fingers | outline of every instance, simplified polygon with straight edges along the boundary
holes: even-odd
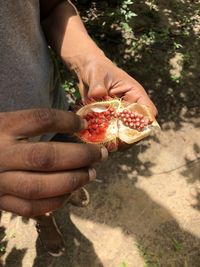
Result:
[[[96,173],[94,169],[88,169],[84,169],[74,170],[66,172],[41,173],[35,172],[23,172],[17,171],[5,172],[0,174],[0,187],[2,192],[4,192],[4,195],[13,195],[13,196],[29,200],[33,200],[49,198],[61,196],[66,195],[81,187],[90,181],[96,179]]]
[[[147,105],[145,106],[149,107],[152,112],[155,118],[157,116],[158,112],[156,107],[149,97],[147,97],[149,96],[145,94],[143,95],[142,95],[138,98],[137,103],[143,105]]]
[[[8,146],[4,151],[0,153],[0,171],[13,170],[21,170],[42,171],[46,172],[51,171],[57,171],[77,169],[92,165],[93,163],[98,162],[107,158],[108,154],[106,148],[89,144],[60,143],[58,142],[42,142],[38,143],[20,143]]]
[[[148,106],[152,111],[153,115],[156,116],[158,112],[154,104],[150,99],[145,90],[136,80],[132,79],[131,78],[131,82],[127,83],[122,83],[117,84],[117,86],[110,90],[109,93],[112,97],[113,96],[123,97],[123,100],[130,104],[131,103],[136,103]]]
[[[0,129],[1,133],[5,133],[14,136],[30,137],[39,135],[50,132],[57,133],[72,133],[77,132],[86,127],[85,121],[75,114],[71,112],[68,112],[60,110],[43,108],[44,109],[36,109],[24,110],[13,112],[4,112],[0,114],[0,122],[1,120]]]
[[[15,213],[24,217],[33,217],[37,216],[42,215],[48,212],[53,211],[61,207],[64,203],[66,199],[66,196],[52,198],[37,200],[33,200],[31,201],[9,195],[5,195],[0,197],[0,209]]]

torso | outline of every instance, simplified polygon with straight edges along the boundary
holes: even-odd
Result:
[[[39,107],[48,107],[52,106],[51,93],[53,89],[53,66],[46,41],[40,25],[39,0],[0,0],[0,83],[0,111],[14,110]]]

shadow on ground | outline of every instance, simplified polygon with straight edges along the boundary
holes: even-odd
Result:
[[[90,32],[109,57],[130,73],[134,77],[143,84],[158,107],[159,113],[159,120],[163,127],[164,133],[171,129],[179,131],[185,121],[195,127],[200,126],[196,119],[199,117],[200,94],[199,90],[200,74],[199,70],[200,60],[199,54],[200,48],[198,33],[194,25],[200,26],[195,18],[196,12],[199,8],[199,1],[152,1],[155,5],[148,5],[145,0],[137,1],[133,5],[133,10],[139,15],[131,21],[134,35],[125,40],[118,28],[110,28],[112,19],[103,27],[105,7],[115,9],[116,5],[112,2],[98,1],[96,5],[99,16],[86,24]],[[83,219],[87,219],[98,223],[105,224],[113,228],[119,227],[124,234],[132,236],[137,241],[140,252],[150,266],[189,266],[198,267],[200,260],[200,239],[181,228],[169,210],[152,200],[146,192],[136,186],[138,175],[148,178],[154,175],[150,169],[154,166],[151,159],[143,162],[138,158],[139,153],[148,150],[148,144],[141,144],[124,153],[113,154],[105,164],[103,170],[99,169],[99,175],[104,183],[90,185],[89,188],[92,193],[92,204],[86,209],[72,209],[73,214]],[[33,266],[80,267],[104,267],[96,254],[92,243],[75,227],[68,214],[68,207],[57,214],[59,220],[62,226],[62,230],[66,238],[67,253],[59,259],[53,259],[44,252],[38,240],[37,242],[37,254]],[[189,184],[195,182],[200,178],[199,163],[195,162],[190,163],[186,157],[186,167],[181,173]],[[13,249],[6,259],[6,266],[22,266],[22,261],[26,251]],[[196,197],[197,203],[193,208],[200,209],[200,194],[198,190]],[[88,2],[86,7],[81,5],[82,16],[87,16],[85,10],[92,5]],[[199,155],[199,148],[196,143],[194,149]],[[6,229],[1,229],[3,233]],[[196,171],[192,172],[195,167]]]
[[[93,37],[109,57],[136,79],[143,84],[146,89],[158,108],[159,112],[159,120],[161,124],[165,123],[164,129],[172,128],[179,131],[184,121],[190,122],[199,127],[192,119],[199,117],[199,109],[200,97],[199,86],[200,74],[198,68],[200,61],[199,52],[200,48],[199,41],[199,21],[198,12],[200,5],[199,1],[176,1],[172,0],[168,1],[163,0],[157,1],[134,0],[132,6],[133,12],[137,14],[130,22],[132,31],[124,32],[120,27],[120,21],[118,21],[117,12],[119,12],[119,3],[124,1],[87,1],[87,7],[80,5],[81,14],[85,19],[88,30]],[[89,7],[91,11],[88,16]],[[114,15],[111,16],[112,11]]]
[[[121,229],[123,235],[132,236],[135,241],[139,251],[149,265],[147,266],[173,266],[177,267],[186,266],[191,266],[198,267],[200,260],[200,239],[194,235],[180,227],[178,223],[170,211],[163,206],[154,201],[145,191],[137,187],[137,177],[128,179],[131,172],[130,165],[134,169],[132,165],[134,158],[129,157],[135,154],[134,148],[126,153],[119,153],[113,154],[109,160],[103,165],[103,169],[98,169],[99,176],[104,182],[99,184],[94,183],[89,186],[89,190],[92,195],[92,200],[90,206],[84,209],[78,208],[74,208],[70,209],[73,214],[82,220],[89,221],[108,226],[112,229]],[[53,259],[45,254],[40,246],[37,246],[38,252],[38,256],[35,260],[34,267],[51,266],[60,267],[64,266],[83,267],[102,267],[104,266],[99,259],[90,241],[84,236],[84,232],[80,232],[73,223],[69,217],[69,208],[66,208],[56,214],[67,242],[67,253],[62,257],[58,259]],[[127,166],[127,170],[122,170],[119,166],[123,166],[123,162]],[[142,171],[143,175],[149,176],[149,172]],[[136,267],[134,264],[129,267]]]

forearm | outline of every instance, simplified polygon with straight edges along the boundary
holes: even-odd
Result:
[[[68,1],[64,1],[59,4],[47,18],[43,22],[43,28],[47,39],[50,45],[55,52],[60,55],[63,60],[70,69],[78,69],[84,67],[91,58],[103,55],[103,53],[97,46],[90,37],[87,32],[81,20],[75,7]]]

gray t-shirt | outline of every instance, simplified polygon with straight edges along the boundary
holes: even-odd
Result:
[[[67,104],[64,95],[55,77],[57,77],[52,59],[49,52],[48,46],[41,28],[40,19],[39,0],[0,0],[0,111],[11,111],[23,109],[43,107],[50,107],[62,109],[67,109]],[[49,139],[50,137],[45,138]]]

